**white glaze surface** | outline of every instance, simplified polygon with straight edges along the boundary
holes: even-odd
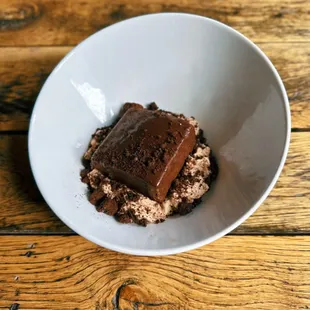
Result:
[[[29,140],[30,160],[36,181],[46,201],[58,216],[71,228],[86,238],[102,246],[122,252],[141,255],[164,255],[190,250],[215,240],[232,230],[253,213],[267,196],[277,180],[284,163],[289,144],[290,122],[289,105],[284,87],[275,69],[265,55],[252,43],[233,29],[210,19],[192,15],[171,13],[144,16],[116,24],[97,33],[83,42],[61,61],[46,82],[37,100],[31,121]],[[154,101],[163,109],[196,117],[206,134],[219,163],[220,173],[215,185],[202,204],[192,213],[186,216],[171,218],[159,225],[150,225],[146,228],[117,223],[112,217],[97,213],[86,197],[86,186],[80,182],[79,172],[82,167],[81,158],[87,147],[90,136],[96,128],[109,123],[118,112],[122,104],[127,101],[146,103]]]

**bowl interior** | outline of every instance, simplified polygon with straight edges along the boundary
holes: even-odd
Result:
[[[65,223],[81,235],[105,247],[132,254],[166,254],[184,251],[214,240],[230,230],[252,213],[269,192],[283,163],[287,146],[289,122],[284,88],[277,74],[266,58],[256,47],[235,31],[217,22],[196,16],[181,14],[160,14],[141,17],[122,22],[97,33],[86,40],[76,48],[58,65],[45,84],[38,98],[32,117],[29,142],[31,164],[38,185],[48,204]],[[88,201],[86,186],[80,182],[79,173],[82,167],[81,158],[95,129],[110,123],[117,114],[123,103],[128,101],[146,103],[154,101],[163,109],[196,117],[205,133],[218,161],[220,172],[211,192],[206,195],[203,203],[187,216],[170,218],[160,225],[150,225],[146,228],[119,224],[111,217],[98,213]]]

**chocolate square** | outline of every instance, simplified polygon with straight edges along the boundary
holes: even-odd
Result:
[[[109,175],[110,178],[118,181],[159,202],[164,201],[171,184],[180,171],[187,157],[193,149],[196,141],[194,128],[187,121],[160,110],[135,109],[130,108],[122,117],[115,126],[110,133],[100,145],[92,157],[91,162],[91,167],[99,170],[103,173]]]

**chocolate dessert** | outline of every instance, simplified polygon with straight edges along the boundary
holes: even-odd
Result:
[[[174,214],[184,215],[190,212],[201,201],[201,197],[209,190],[210,184],[217,174],[217,167],[196,120],[182,115],[175,114],[158,109],[155,103],[150,104],[148,110],[136,103],[126,103],[121,111],[119,120],[113,125],[98,129],[92,137],[87,151],[84,155],[83,161],[85,168],[81,173],[81,180],[89,185],[90,193],[89,201],[96,206],[98,211],[114,216],[119,221],[123,223],[136,223],[144,226],[150,223],[158,223],[164,221],[167,216]]]
[[[158,202],[163,202],[172,183],[182,168],[185,160],[195,145],[195,131],[193,126],[189,122],[163,112],[159,110],[155,111],[132,108],[126,112],[114,127],[95,152],[91,159],[91,168],[99,170],[100,172],[121,183]]]

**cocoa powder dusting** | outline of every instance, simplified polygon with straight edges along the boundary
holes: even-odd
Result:
[[[134,210],[126,207],[132,203],[139,204],[139,199],[145,197],[139,193],[116,181],[106,178],[104,182],[102,178],[110,176],[106,175],[98,179],[90,179],[92,174],[90,167],[90,159],[101,143],[109,134],[115,125],[113,125],[97,129],[89,145],[89,148],[83,159],[83,164],[85,168],[80,172],[81,181],[88,184],[91,192],[89,197],[89,201],[96,206],[98,212],[102,212],[115,217],[118,222],[125,223],[136,223],[144,227],[148,224],[147,220],[137,216]],[[156,176],[161,166],[158,164],[158,160],[164,165],[169,161],[173,153],[170,153],[169,145],[178,143],[179,139],[183,137],[183,132],[179,130],[169,131],[167,132],[164,140],[162,134],[153,135],[153,139],[147,139],[148,129],[144,128],[140,133],[140,139],[138,144],[134,141],[132,134],[127,141],[131,141],[121,153],[107,149],[106,152],[113,152],[110,154],[111,162],[115,164],[122,163],[123,158],[129,158],[126,164],[129,171],[133,165],[135,169],[140,169],[142,174],[148,172]],[[186,187],[202,180],[209,186],[216,177],[218,172],[217,165],[214,156],[210,153],[210,172],[205,179],[204,174],[199,171],[193,175],[189,174],[184,167],[172,184],[168,192],[167,197],[172,197],[173,193],[182,198],[186,192]],[[184,215],[189,213],[201,202],[201,198],[188,201],[184,197],[177,207],[172,210],[172,214],[177,214]],[[154,111],[157,117],[168,114],[183,120],[186,120],[185,116],[159,110],[155,103],[151,103],[148,107],[149,110]],[[196,144],[190,155],[194,155],[200,145],[206,143],[203,131],[195,125],[197,129]],[[121,116],[129,110],[140,110],[144,109],[141,105],[133,103],[126,103],[123,108],[120,114]],[[113,199],[109,198],[102,189],[103,184],[111,185],[111,190],[113,194]],[[155,220],[156,223],[164,222],[164,218]],[[170,130],[173,125],[170,120],[167,125]],[[144,143],[148,143],[148,150],[145,149]]]

